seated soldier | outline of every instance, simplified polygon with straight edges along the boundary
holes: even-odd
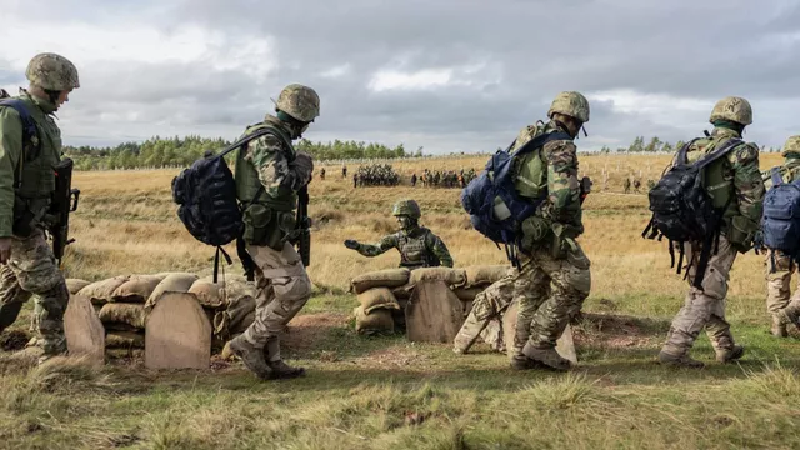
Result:
[[[395,248],[400,252],[401,258],[400,267],[412,270],[414,269],[439,266],[453,267],[453,261],[446,246],[441,239],[426,228],[418,225],[418,221],[421,215],[419,205],[413,200],[400,200],[394,206],[392,214],[397,217],[401,231],[383,237],[379,243],[375,245],[361,244],[354,240],[345,240],[344,244],[348,248],[357,251],[364,256],[373,257],[384,253],[391,248]]]

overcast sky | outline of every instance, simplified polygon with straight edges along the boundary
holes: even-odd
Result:
[[[561,90],[580,90],[590,99],[591,119],[577,143],[579,149],[627,146],[636,135],[659,136],[663,140],[689,139],[709,127],[708,116],[715,101],[727,95],[744,96],[754,107],[754,121],[744,135],[761,145],[780,146],[790,134],[800,134],[797,117],[800,95],[800,3],[795,0],[672,0],[665,2],[634,0],[491,0],[319,0],[315,1],[213,0],[36,0],[0,0],[0,85],[14,95],[25,84],[24,69],[33,54],[51,50],[72,59],[80,71],[81,86],[57,113],[65,144],[112,145],[124,140],[143,140],[151,136],[196,135],[234,139],[246,125],[260,121],[284,85],[297,82],[314,87],[321,97],[321,115],[304,136],[312,141],[333,139],[375,141],[430,153],[489,150],[507,145],[524,125],[544,118],[552,97]]]

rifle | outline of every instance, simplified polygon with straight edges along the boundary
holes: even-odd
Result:
[[[296,216],[296,224],[297,238],[295,243],[298,247],[298,251],[301,257],[301,261],[306,268],[310,263],[310,234],[311,220],[308,216],[307,210],[309,199],[308,189],[306,184],[298,193],[298,206]]]
[[[65,156],[55,167],[55,189],[51,198],[51,203],[47,214],[52,217],[52,225],[48,225],[48,230],[52,240],[52,250],[57,263],[60,266],[64,253],[65,247],[75,241],[75,238],[68,239],[69,227],[69,214],[77,209],[80,194],[80,190],[71,188],[71,179],[74,162],[69,158]]]

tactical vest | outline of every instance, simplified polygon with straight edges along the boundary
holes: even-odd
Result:
[[[17,165],[14,169],[14,190],[15,194],[14,211],[14,222],[23,221],[32,223],[34,227],[40,225],[51,200],[52,194],[55,188],[55,177],[54,168],[60,160],[61,141],[60,132],[53,118],[47,114],[27,95],[19,95],[11,98],[22,100],[31,116],[36,124],[37,133],[32,142],[27,142],[22,151]]]
[[[245,227],[243,238],[249,244],[263,246],[268,246],[276,250],[281,250],[287,234],[295,228],[295,219],[292,211],[296,208],[297,200],[296,194],[292,192],[283,193],[276,196],[266,191],[261,182],[256,168],[252,162],[245,159],[245,147],[237,152],[235,167],[235,180],[237,192],[237,197],[242,204],[243,210],[243,220]],[[287,160],[293,160],[295,154],[288,134],[273,123],[266,121],[249,127],[245,131],[245,135],[253,132],[258,129],[271,128],[276,136],[281,140]]]
[[[713,208],[722,210],[727,204],[727,209],[722,217],[729,217],[737,214],[738,208],[735,201],[731,201],[734,194],[733,175],[730,160],[726,155],[709,164],[702,175],[702,183],[712,200]],[[720,146],[735,136],[727,133],[720,136],[713,136],[700,139],[690,146],[687,152],[687,162],[694,162],[707,153]]]
[[[427,249],[426,240],[428,233],[426,229],[420,228],[412,233],[412,237],[402,233],[398,234],[398,247],[401,257],[400,267],[411,269],[422,268],[441,265],[437,257]]]

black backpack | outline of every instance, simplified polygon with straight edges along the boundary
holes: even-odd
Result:
[[[686,154],[690,145],[701,138],[697,138],[685,144],[678,152],[675,164],[669,168],[659,181],[649,192],[649,206],[653,216],[642,234],[643,238],[652,239],[666,237],[670,242],[671,267],[675,267],[674,245],[680,246],[680,254],[676,272],[680,275],[684,254],[684,242],[702,242],[700,258],[697,264],[696,276],[692,284],[700,290],[711,251],[712,245],[717,246],[723,214],[734,196],[729,197],[728,204],[720,210],[714,209],[711,198],[706,191],[703,181],[703,169],[720,157],[726,154],[736,146],[744,142],[739,139],[731,139],[693,163],[688,164]]]
[[[191,235],[201,242],[216,247],[213,281],[216,284],[220,252],[224,256],[229,266],[232,262],[230,257],[221,247],[241,238],[244,228],[241,210],[237,201],[236,185],[231,171],[224,158],[229,152],[240,148],[249,141],[274,131],[268,128],[261,129],[239,139],[216,155],[206,153],[205,157],[196,161],[172,180],[171,187],[173,200],[178,206],[177,215]],[[237,251],[239,246],[237,241]]]

